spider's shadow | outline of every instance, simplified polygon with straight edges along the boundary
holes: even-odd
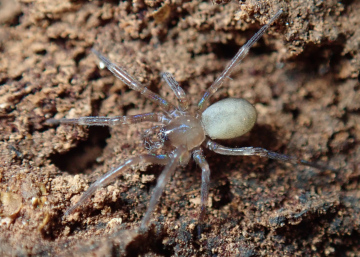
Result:
[[[209,163],[211,171],[211,175],[212,179],[216,180],[220,179],[225,176],[228,176],[230,171],[235,169],[237,170],[241,169],[242,172],[249,173],[254,171],[258,165],[270,164],[275,161],[266,158],[262,158],[255,156],[232,156],[220,155],[213,152],[207,149],[205,153],[207,159],[210,160]],[[222,140],[218,142],[221,144],[230,147],[234,148],[241,147],[261,147],[273,151],[280,151],[284,149],[279,149],[279,144],[278,135],[276,131],[269,125],[260,125],[256,124],[250,133],[235,139],[227,140]],[[266,174],[266,172],[262,172],[262,174]]]

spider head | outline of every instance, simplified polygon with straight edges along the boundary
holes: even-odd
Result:
[[[182,145],[186,146],[188,150],[192,150],[196,147],[200,146],[205,139],[205,132],[200,119],[195,117],[191,115],[182,115],[184,116],[179,116],[173,119],[169,124],[164,127],[164,133],[172,146],[177,147]]]

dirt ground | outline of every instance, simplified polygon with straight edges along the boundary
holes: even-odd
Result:
[[[285,1],[270,0],[220,1],[220,5],[207,1],[141,1],[0,0],[0,13],[0,246],[1,256],[287,256],[360,256],[360,163],[357,157],[360,153],[360,50],[360,1],[305,1],[301,0]],[[197,221],[200,198],[201,172],[192,160],[186,168],[178,168],[171,182],[167,187],[153,216],[150,231],[136,232],[140,221],[146,210],[151,193],[162,166],[139,165],[127,171],[112,184],[100,190],[74,214],[64,218],[64,213],[97,178],[126,159],[146,152],[140,137],[149,124],[126,127],[87,127],[63,125],[53,126],[45,124],[46,119],[95,115],[107,116],[126,115],[150,112],[159,108],[127,87],[108,72],[98,68],[98,61],[91,51],[92,46],[126,69],[148,87],[171,100],[175,98],[161,80],[160,72],[171,71],[196,105],[204,91],[216,78],[242,45],[281,8],[285,12],[270,28],[211,101],[215,102],[226,97],[242,97],[254,104],[258,112],[258,122],[254,129],[243,137],[221,143],[232,147],[257,146],[335,167],[336,171],[321,171],[299,165],[295,166],[256,157],[221,156],[205,150],[212,171],[210,195],[205,228],[200,239],[197,235]]]

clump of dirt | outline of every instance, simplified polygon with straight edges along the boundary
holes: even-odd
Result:
[[[0,193],[2,197],[0,228],[0,251],[2,256],[18,255],[109,256],[137,255],[156,256],[189,255],[254,256],[310,255],[315,256],[360,256],[360,167],[359,163],[360,115],[359,71],[360,67],[360,3],[356,1],[278,1],[274,0],[218,1],[178,1],[32,1],[2,0],[0,7],[0,155]],[[161,81],[161,71],[171,72],[189,95],[193,104],[197,103],[205,89],[212,83],[243,44],[282,7],[285,12],[253,48],[231,77],[210,101],[214,102],[225,97],[242,97],[254,104],[258,111],[258,122],[254,129],[243,137],[223,143],[232,147],[257,146],[327,164],[339,170],[323,172],[302,166],[293,166],[254,157],[239,157],[221,156],[205,151],[212,172],[210,197],[205,228],[201,238],[197,236],[201,173],[192,161],[186,168],[180,168],[167,188],[152,219],[153,223],[149,231],[137,231],[161,167],[139,166],[127,171],[112,184],[99,190],[78,212],[64,218],[63,214],[98,177],[130,157],[146,152],[141,142],[141,133],[150,125],[93,129],[79,126],[48,126],[45,119],[96,115],[106,116],[127,115],[160,110],[107,72],[98,68],[98,59],[89,51],[93,47],[123,67],[151,89],[170,99],[174,98]]]

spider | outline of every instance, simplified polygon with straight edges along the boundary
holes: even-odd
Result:
[[[206,91],[197,105],[193,110],[189,109],[189,100],[184,91],[169,72],[165,72],[161,75],[175,95],[178,101],[178,105],[174,106],[159,95],[142,85],[122,68],[113,63],[94,49],[91,50],[111,72],[124,83],[161,107],[164,112],[154,112],[128,116],[104,117],[82,117],[74,119],[48,119],[47,124],[72,124],[94,126],[105,126],[128,125],[144,122],[152,122],[160,124],[155,128],[160,128],[160,132],[155,134],[158,138],[157,142],[148,141],[148,147],[149,153],[131,158],[119,166],[109,171],[90,186],[77,203],[66,211],[65,216],[72,213],[89,199],[97,189],[108,184],[133,165],[141,163],[148,163],[165,165],[164,169],[158,178],[146,212],[141,221],[140,229],[145,229],[149,227],[151,215],[159,200],[165,187],[178,165],[185,166],[192,157],[202,170],[201,197],[199,220],[199,233],[204,220],[209,192],[210,170],[203,153],[202,146],[222,155],[249,156],[259,156],[296,164],[301,164],[321,169],[326,169],[326,167],[290,156],[269,151],[263,148],[253,147],[230,148],[216,143],[211,139],[230,139],[238,137],[250,131],[256,122],[257,114],[255,108],[245,99],[228,98],[218,101],[204,110],[205,105],[209,99],[222,85],[224,81],[247,54],[249,50],[261,37],[273,22],[279,18],[283,11],[279,10],[247,43],[243,45],[224,70]],[[153,149],[164,148],[169,153],[163,154],[154,154]],[[149,134],[153,132],[151,128]]]

